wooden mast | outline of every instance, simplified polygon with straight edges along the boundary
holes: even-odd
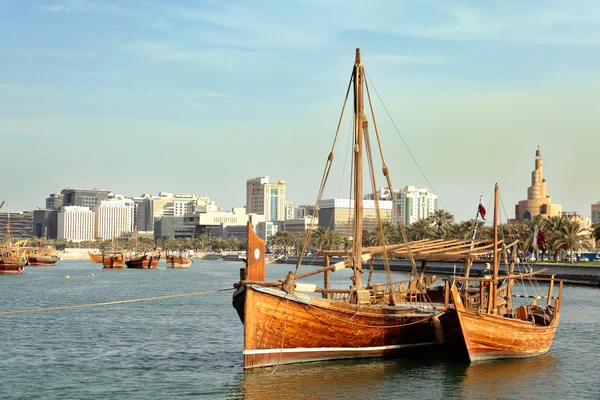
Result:
[[[497,288],[499,268],[498,245],[498,220],[499,216],[498,203],[498,186],[496,182],[494,190],[494,209],[493,232],[493,279],[490,285],[489,291],[488,312],[489,312],[491,307],[496,313],[497,301]]]
[[[355,115],[354,162],[354,220],[353,243],[353,257],[354,285],[358,288],[362,288],[362,221],[363,217],[362,190],[363,181],[362,176],[362,148],[363,122],[367,123],[364,114],[363,90],[364,72],[360,54],[360,49],[357,47],[354,68],[354,109]]]

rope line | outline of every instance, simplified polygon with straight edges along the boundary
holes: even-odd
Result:
[[[225,288],[227,289],[222,289],[198,292],[158,296],[153,297],[124,300],[110,301],[108,302],[92,303],[64,306],[31,309],[7,311],[0,312],[0,315],[10,315],[24,313],[33,313],[45,311],[54,311],[70,309],[75,309],[93,307],[122,304],[141,302],[184,297],[208,294],[232,290],[236,288]]]

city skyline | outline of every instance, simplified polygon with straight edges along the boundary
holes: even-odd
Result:
[[[208,196],[227,210],[244,204],[244,184],[251,176],[276,176],[287,181],[287,198],[297,204],[314,203],[324,165],[333,137],[356,48],[361,46],[365,67],[394,121],[428,178],[424,180],[377,99],[375,105],[394,187],[423,186],[439,196],[440,205],[461,220],[473,218],[481,194],[487,207],[491,202],[494,182],[498,182],[507,216],[513,218],[515,203],[526,198],[535,150],[539,144],[544,156],[544,173],[553,202],[589,218],[591,205],[600,201],[591,159],[600,142],[594,128],[599,125],[600,81],[595,75],[600,63],[600,5],[594,2],[506,2],[491,4],[416,1],[382,2],[365,7],[362,2],[258,2],[250,5],[215,2],[175,2],[59,0],[48,2],[3,2],[0,33],[10,40],[0,43],[4,61],[0,67],[0,138],[4,147],[16,150],[6,153],[4,164],[12,166],[3,179],[4,212],[36,209],[48,194],[66,187],[102,187],[131,196],[165,190]],[[348,187],[341,184],[348,129],[343,129],[326,198],[347,197]]]

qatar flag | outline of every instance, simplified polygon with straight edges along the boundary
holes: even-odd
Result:
[[[481,215],[482,219],[484,219],[485,221],[486,210],[483,204],[482,199],[480,196],[480,202],[478,206],[478,215]]]

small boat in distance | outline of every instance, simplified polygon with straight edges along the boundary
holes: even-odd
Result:
[[[48,253],[43,251],[38,251],[28,255],[28,266],[51,266],[55,264],[60,258],[52,253]]]
[[[103,257],[102,253],[93,253],[89,251],[88,250],[88,254],[93,264],[94,263],[103,263]]]
[[[103,252],[102,257],[103,268],[108,269],[121,269],[125,267],[125,258],[122,252]]]
[[[167,254],[166,257],[167,268],[189,268],[192,263],[192,259],[182,253],[177,253],[173,254]]]
[[[27,261],[26,257],[19,252],[18,250],[14,249],[4,248],[0,248],[0,274],[22,274]]]
[[[134,255],[129,257],[125,262],[127,268],[140,269],[155,269],[159,262],[161,257],[161,254],[157,252],[152,252],[150,253],[146,253]]]

